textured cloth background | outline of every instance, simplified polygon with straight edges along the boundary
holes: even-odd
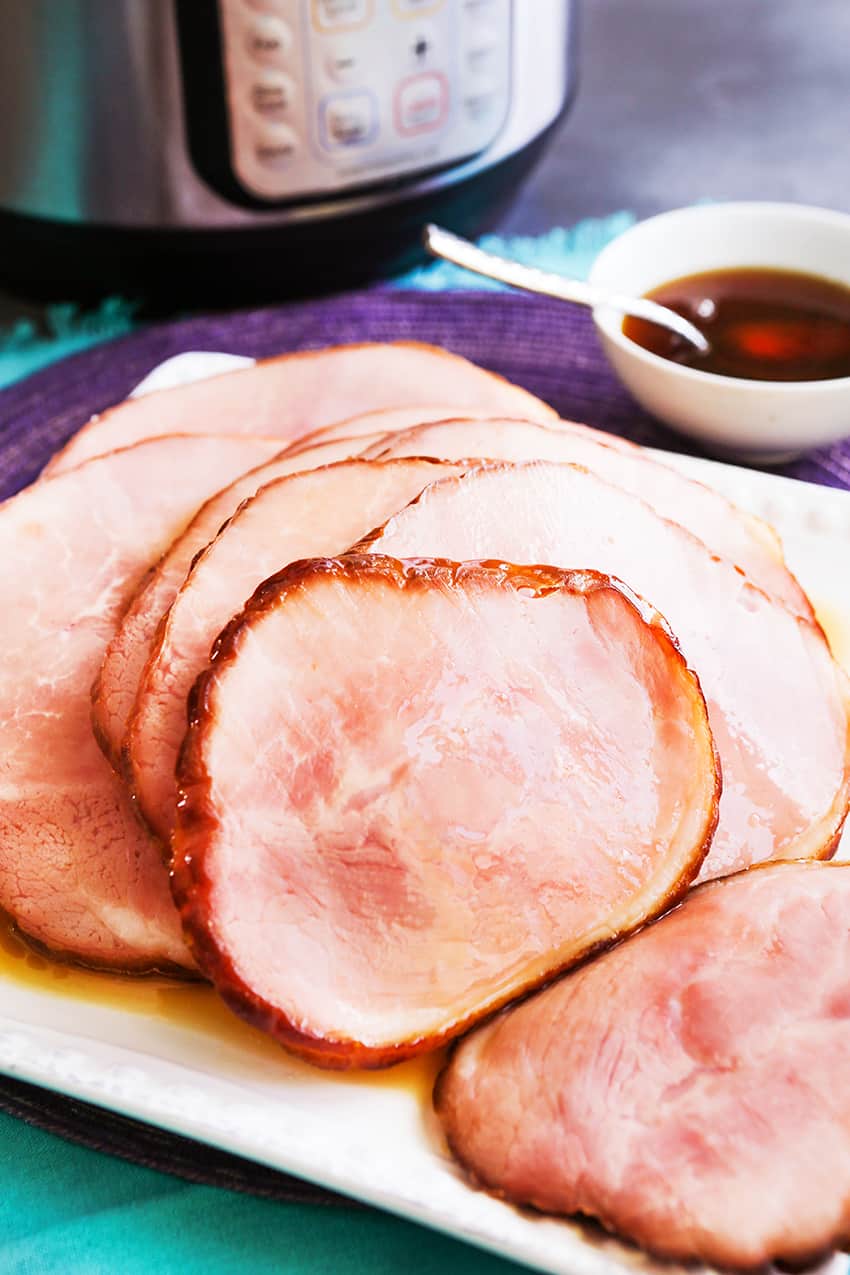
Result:
[[[517,1275],[518,1266],[375,1210],[287,1204],[188,1183],[149,1169],[130,1165],[67,1143],[0,1113],[0,1272],[4,1275],[271,1275]]]

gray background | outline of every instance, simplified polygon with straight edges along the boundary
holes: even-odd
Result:
[[[575,101],[545,157],[502,226],[510,232],[528,233],[625,208],[645,215],[707,197],[718,199],[786,199],[850,210],[850,0],[579,0],[579,87]]]

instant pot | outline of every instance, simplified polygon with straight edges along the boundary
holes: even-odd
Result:
[[[569,100],[573,82],[574,25],[571,0],[0,0],[0,283],[34,295],[101,294],[104,289],[176,290],[182,299],[316,292],[401,267],[417,253],[420,228],[430,218],[467,233],[482,228],[512,194]]]

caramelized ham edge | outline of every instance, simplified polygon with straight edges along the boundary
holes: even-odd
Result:
[[[479,1023],[633,932],[682,901],[710,849],[718,818],[722,784],[719,761],[708,724],[707,710],[697,674],[688,666],[666,621],[616,579],[592,570],[565,570],[545,565],[520,566],[494,561],[457,563],[444,559],[420,558],[403,562],[386,556],[348,554],[336,559],[310,559],[294,562],[259,586],[244,608],[223,630],[213,647],[210,665],[197,678],[188,699],[188,728],[177,763],[178,819],[172,842],[170,882],[188,945],[203,975],[209,978],[228,1007],[243,1020],[274,1037],[285,1049],[316,1065],[330,1070],[379,1069],[440,1048]],[[215,941],[215,919],[210,907],[212,884],[204,868],[204,845],[219,824],[211,794],[212,782],[204,761],[206,737],[216,724],[216,696],[218,681],[227,664],[238,656],[244,637],[256,619],[280,606],[286,594],[317,573],[355,577],[361,582],[381,575],[402,587],[426,587],[441,575],[450,585],[495,570],[501,580],[539,596],[563,588],[586,595],[598,590],[613,590],[634,608],[668,652],[669,657],[691,682],[702,707],[714,778],[711,808],[701,839],[666,893],[639,921],[600,941],[571,952],[567,959],[549,969],[544,977],[513,988],[509,994],[452,1022],[441,1032],[384,1046],[369,1046],[355,1039],[320,1036],[297,1027],[282,1011],[246,986],[228,952]]]

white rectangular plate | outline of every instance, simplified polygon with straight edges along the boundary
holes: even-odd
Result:
[[[677,1271],[588,1228],[519,1211],[467,1186],[445,1149],[430,1111],[430,1086],[436,1071],[435,1060],[420,1060],[375,1077],[329,1075],[291,1059],[261,1035],[230,1017],[208,989],[143,985],[57,969],[34,957],[12,957],[0,947],[0,1068],[7,1073],[181,1133],[338,1190],[546,1271],[575,1275],[617,1275],[628,1269]],[[705,461],[663,454],[663,459],[772,523],[782,535],[790,564],[818,608],[840,660],[850,669],[850,494]],[[193,362],[181,355],[180,379],[191,379]],[[218,370],[205,355],[203,373]]]

